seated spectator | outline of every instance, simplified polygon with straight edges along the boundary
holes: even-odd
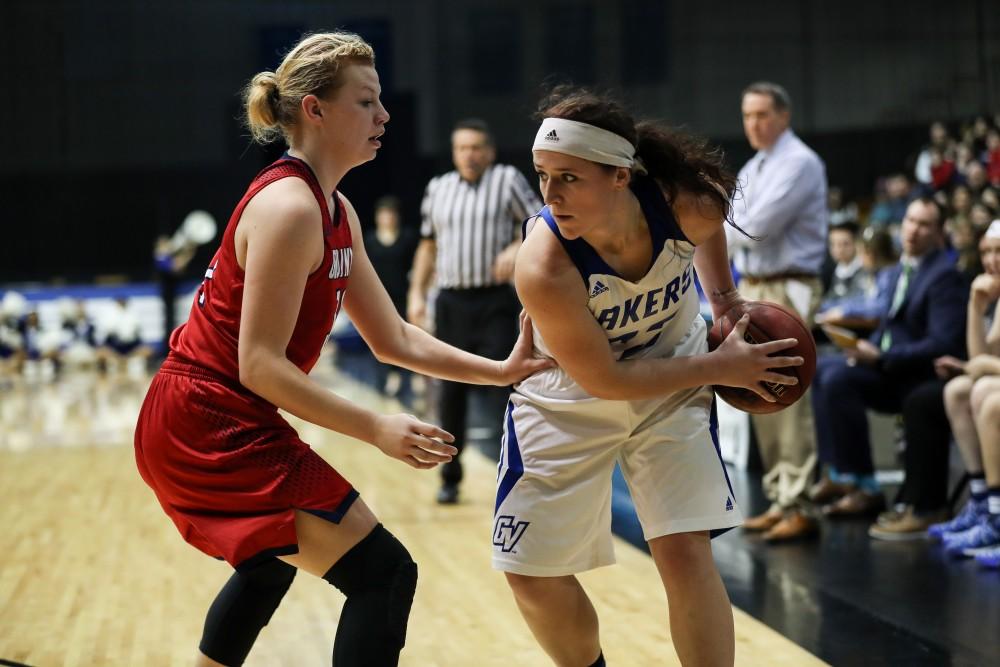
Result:
[[[59,305],[62,333],[60,347],[60,362],[65,365],[78,367],[89,366],[96,363],[97,355],[96,326],[87,313],[82,300],[65,299],[61,301]]]
[[[984,190],[980,197],[979,201],[986,205],[993,212],[1000,214],[1000,190],[997,188],[991,187]]]
[[[25,357],[24,340],[21,331],[21,321],[27,311],[27,300],[20,294],[13,291],[7,291],[0,302],[0,377],[17,375],[20,371]]]
[[[987,564],[1000,563],[1000,432],[1000,318],[995,310],[1000,296],[1000,220],[994,222],[979,243],[984,272],[973,281],[967,312],[967,343],[971,360],[966,363],[951,359],[946,361],[954,371],[960,374],[948,383],[945,390],[946,409],[965,468],[970,480],[971,497],[961,512],[952,520],[930,526],[927,532],[932,539],[941,539],[947,551],[955,555],[976,555],[976,549],[990,548],[993,554]]]
[[[986,139],[986,153],[984,161],[986,165],[988,181],[995,187],[1000,187],[1000,129],[993,129],[988,132]]]
[[[859,255],[865,276],[865,292],[843,297],[836,300],[826,300],[821,305],[816,318],[817,324],[832,324],[863,332],[869,332],[877,326],[880,315],[888,309],[894,287],[892,267],[896,264],[897,258],[892,238],[888,231],[883,229],[867,228],[862,237],[861,249]]]
[[[828,252],[834,263],[829,280],[825,281],[828,285],[820,309],[832,307],[844,299],[865,294],[870,286],[871,276],[865,272],[862,260],[858,248],[858,239],[860,228],[855,221],[848,221],[831,226],[828,233]]]
[[[927,381],[916,388],[904,402],[903,421],[907,425],[906,446],[903,453],[905,478],[896,500],[896,509],[882,514],[869,530],[871,537],[890,540],[923,539],[929,528],[944,520],[948,511],[947,503],[950,441],[953,431],[967,469],[974,475],[973,480],[975,502],[966,507],[959,519],[936,529],[938,537],[947,530],[958,531],[974,525],[975,510],[985,509],[985,485],[969,400],[970,380],[962,374],[967,363],[953,356],[943,356],[934,361],[937,379]],[[972,356],[982,353],[986,328],[982,327],[984,303],[974,287],[967,311],[967,349]],[[990,279],[978,278],[980,292],[986,279],[987,292],[994,287],[1000,288],[1000,223],[996,240],[984,239],[977,241],[977,251],[974,261],[978,266],[980,252],[989,268]],[[955,408],[959,403],[963,406],[956,418]],[[994,286],[993,269],[997,272]],[[967,437],[971,427],[972,437]]]
[[[114,300],[114,306],[105,313],[100,324],[102,343],[99,355],[106,369],[110,366],[116,366],[120,369],[124,368],[137,373],[145,368],[146,361],[155,351],[141,340],[139,319],[128,308],[127,299],[120,297]]]
[[[949,203],[953,216],[954,217],[968,218],[973,200],[971,193],[968,187],[964,185],[957,185],[952,190]]]
[[[935,121],[930,126],[929,131],[930,143],[919,154],[915,164],[914,173],[916,180],[925,186],[933,185],[933,166],[935,153],[939,161],[953,142],[948,133],[946,126],[940,121]],[[933,189],[940,189],[937,185]]]
[[[964,174],[965,185],[968,187],[973,202],[977,199],[988,185],[986,169],[978,160],[971,160],[968,164]]]
[[[37,310],[30,310],[22,319],[20,324],[23,343],[24,359],[22,371],[26,379],[33,380],[37,379],[50,380],[54,378],[60,351],[61,333],[58,329],[47,328],[43,326]]]
[[[956,145],[954,158],[958,177],[964,181],[966,173],[970,165],[976,161],[973,151],[968,141],[964,140]]]
[[[930,149],[929,160],[930,185],[934,191],[938,191],[946,189],[952,186],[956,180],[957,170],[955,162],[952,156],[952,151],[934,147]]]
[[[981,198],[972,204],[970,208],[969,219],[970,223],[978,229],[985,231],[990,225],[993,219],[997,218],[997,211],[992,210]]]
[[[987,144],[986,141],[990,128],[990,124],[985,116],[977,116],[974,120],[971,129],[970,143],[974,154],[978,160],[980,155],[985,152]]]
[[[852,202],[845,202],[842,189],[832,185],[828,190],[827,200],[827,205],[829,213],[829,223],[832,228],[846,222],[853,222],[856,226],[858,218],[858,207],[856,203]]]
[[[951,252],[956,259],[956,265],[960,271],[970,276],[974,276],[978,274],[981,268],[979,261],[979,251],[977,245],[979,237],[982,236],[982,232],[977,230],[970,220],[965,218],[950,219],[946,224],[947,237]]]
[[[865,515],[885,509],[885,499],[875,478],[869,437],[867,409],[888,413],[900,413],[909,394],[921,383],[934,378],[933,359],[945,355],[962,356],[964,347],[964,315],[967,287],[949,255],[943,251],[944,239],[942,211],[932,199],[920,198],[909,204],[901,229],[903,255],[892,271],[893,298],[871,338],[859,340],[855,349],[845,351],[845,356],[819,357],[812,390],[820,461],[829,468],[828,492],[823,496],[828,500],[843,492],[842,496],[823,507],[826,515]]]
[[[908,177],[900,173],[889,176],[885,180],[885,193],[883,198],[874,205],[869,217],[869,225],[876,227],[892,227],[900,224],[906,212],[907,206],[910,199],[911,185]]]

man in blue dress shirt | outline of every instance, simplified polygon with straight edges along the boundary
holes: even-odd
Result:
[[[795,310],[810,327],[822,294],[820,271],[825,258],[828,219],[825,163],[790,130],[791,100],[782,86],[768,82],[757,82],[744,89],[741,107],[745,134],[756,153],[738,173],[741,187],[733,202],[734,223],[758,240],[748,238],[727,225],[730,255],[740,276],[739,291],[747,299],[775,302]],[[809,395],[779,413],[751,417],[765,471],[764,490],[772,506],[763,514],[746,520],[744,530],[763,531],[766,541],[776,542],[816,535],[819,525],[807,497],[816,464],[815,430]]]

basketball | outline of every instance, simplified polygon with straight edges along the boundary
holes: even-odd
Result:
[[[766,401],[757,394],[747,389],[725,386],[714,386],[716,394],[732,406],[749,413],[762,414],[777,412],[794,403],[805,393],[814,375],[816,366],[816,347],[812,334],[799,316],[789,309],[772,302],[749,302],[741,309],[735,309],[719,318],[709,331],[709,346],[712,351],[727,337],[744,311],[751,316],[744,338],[752,344],[793,337],[799,341],[796,346],[780,351],[777,356],[800,356],[805,360],[801,366],[772,369],[779,373],[798,377],[798,385],[764,384],[765,389],[777,399],[773,403]]]

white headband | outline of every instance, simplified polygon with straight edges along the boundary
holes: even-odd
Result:
[[[996,238],[1000,238],[1000,218],[992,221],[991,225],[987,229],[984,237],[992,239]]]
[[[629,141],[617,134],[586,123],[560,118],[545,118],[536,135],[532,150],[543,150],[561,153],[577,157],[597,163],[634,169],[640,173],[647,173],[639,158],[635,158],[635,148]]]

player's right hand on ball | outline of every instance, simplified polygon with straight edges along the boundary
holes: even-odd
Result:
[[[438,427],[421,421],[412,415],[402,414],[394,415],[381,415],[377,418],[373,443],[388,456],[402,461],[417,469],[431,469],[441,463],[450,461],[459,451],[449,443],[454,442],[454,436]]]
[[[787,385],[798,384],[798,378],[769,369],[799,366],[805,362],[802,356],[768,356],[797,345],[798,341],[794,337],[756,344],[749,344],[744,337],[751,318],[745,313],[733,327],[732,331],[713,353],[717,355],[718,369],[721,376],[714,384],[744,388],[754,392],[769,402],[777,400],[760,383],[765,382]]]

